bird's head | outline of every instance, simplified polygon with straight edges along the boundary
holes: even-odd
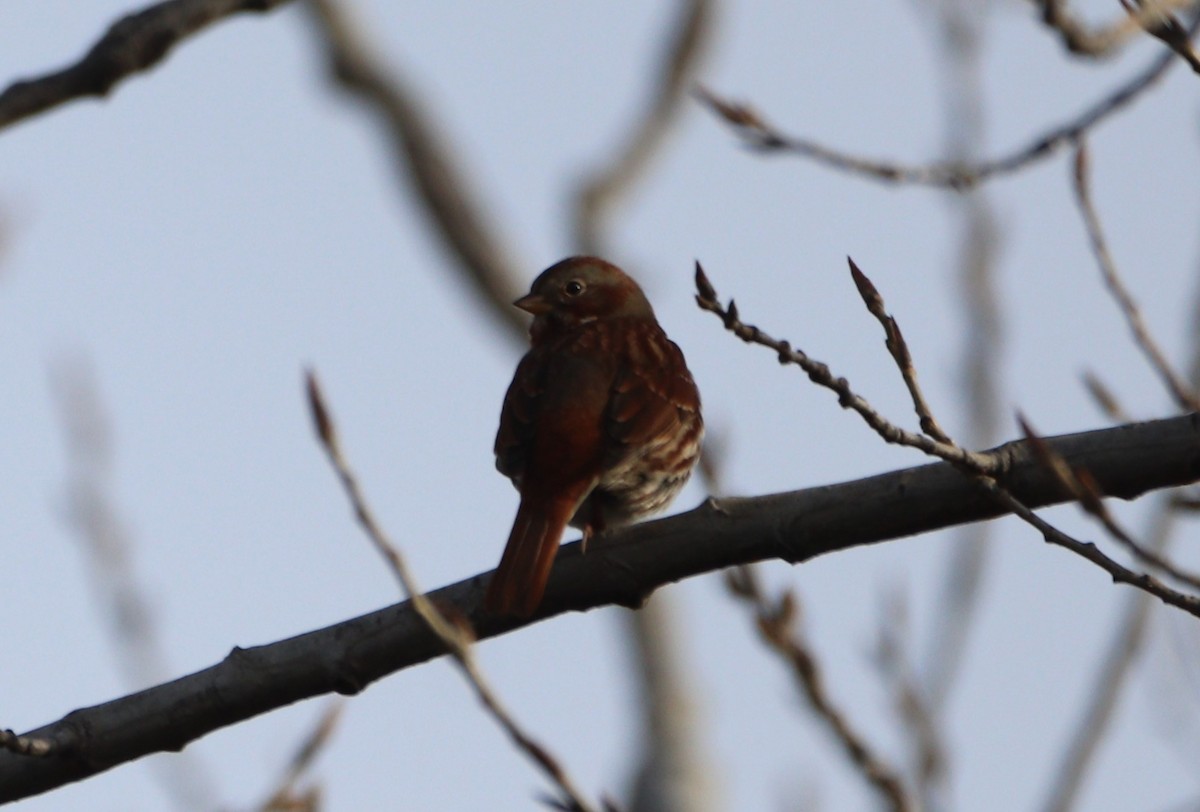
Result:
[[[570,330],[592,321],[630,317],[653,317],[653,310],[641,289],[635,281],[617,267],[599,258],[582,256],[562,260],[541,273],[533,282],[530,293],[516,300],[513,305],[535,316],[529,332],[534,341]]]

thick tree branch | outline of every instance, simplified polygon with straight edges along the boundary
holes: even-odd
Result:
[[[759,497],[712,500],[685,514],[606,534],[594,539],[586,557],[573,542],[561,552],[536,620],[610,604],[637,606],[653,590],[669,582],[734,565],[775,558],[797,563],[823,554],[1003,515],[996,501],[948,463],[936,463],[847,483]],[[72,714],[25,735],[52,742],[59,754],[38,759],[0,751],[0,803],[26,797],[97,773],[152,752],[177,750],[207,733],[294,702],[330,692],[354,694],[378,679],[446,652],[408,602],[272,644],[246,649],[236,648],[221,663],[175,681]],[[1047,443],[1071,465],[1088,469],[1105,495],[1129,499],[1151,490],[1188,484],[1200,478],[1200,415],[1192,415],[1046,439]],[[1025,505],[1036,507],[1065,501],[1068,495],[1022,441],[994,449],[996,478]],[[488,615],[479,606],[487,578],[482,573],[429,594],[431,601],[466,616],[481,640],[511,631],[530,622]]]
[[[291,0],[167,0],[126,16],[114,23],[81,60],[57,72],[12,83],[0,95],[0,129],[70,101],[90,96],[105,97],[121,80],[154,67],[180,42],[211,24],[239,12],[267,12]]]

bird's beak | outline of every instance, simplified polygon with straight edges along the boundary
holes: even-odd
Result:
[[[529,294],[520,298],[513,302],[514,306],[536,316],[550,312],[552,305],[543,296],[536,294]]]

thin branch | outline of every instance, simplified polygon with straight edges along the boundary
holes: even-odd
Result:
[[[1084,220],[1090,244],[1107,288],[1117,303],[1137,344],[1180,408],[1189,411],[1200,411],[1200,397],[1172,367],[1165,354],[1151,335],[1138,306],[1122,280],[1109,251],[1102,226],[1092,200],[1088,174],[1089,154],[1084,141],[1080,140],[1076,147],[1073,177],[1077,203]]]
[[[1105,570],[1115,581],[1137,587],[1157,597],[1164,602],[1200,617],[1200,597],[1182,593],[1148,574],[1134,572],[1106,555],[1093,544],[1074,539],[1043,520],[998,482],[994,463],[984,454],[973,453],[951,443],[940,442],[902,429],[887,421],[860,396],[854,392],[845,378],[835,378],[825,364],[812,360],[803,352],[792,349],[788,342],[775,339],[756,327],[742,323],[733,301],[726,307],[721,304],[711,283],[697,261],[696,268],[697,301],[700,307],[719,316],[727,329],[745,341],[767,347],[775,351],[780,363],[800,366],[814,383],[835,392],[842,407],[854,410],[885,441],[915,448],[954,464],[970,477],[1004,508],[1038,529],[1046,541],[1066,548]]]
[[[727,570],[725,580],[729,591],[753,609],[759,634],[766,643],[791,666],[796,683],[809,704],[840,746],[841,750],[890,810],[902,812],[915,808],[896,769],[885,762],[860,731],[856,730],[829,696],[819,664],[797,626],[798,599],[793,591],[787,590],[774,599],[769,599],[762,590],[755,569],[750,565]]]
[[[777,340],[754,326],[741,322],[735,302],[731,299],[727,307],[721,304],[714,289],[698,261],[696,267],[697,302],[701,309],[714,313],[723,321],[725,328],[746,342],[760,345],[774,350],[781,364],[793,364],[804,370],[812,382],[836,393],[840,407],[855,411],[885,442],[911,447],[979,474],[995,474],[997,462],[986,454],[968,451],[953,443],[903,429],[888,421],[863,398],[854,391],[846,378],[834,376],[826,364],[813,360],[804,352],[793,348],[787,340]],[[853,271],[857,269],[852,260],[848,260]]]
[[[1178,0],[1171,2],[1164,0],[1153,0],[1149,2],[1142,0],[1120,0],[1122,6],[1127,12],[1147,34],[1160,40],[1185,61],[1195,72],[1200,73],[1200,58],[1190,40],[1190,35],[1178,18],[1166,10],[1172,6],[1195,8],[1195,0]]]
[[[1148,619],[1155,604],[1150,596],[1144,594],[1128,595],[1127,601],[1107,650],[1090,686],[1082,692],[1086,704],[1061,758],[1050,767],[1051,785],[1046,802],[1041,808],[1045,812],[1067,812],[1076,806],[1080,789],[1113,717],[1122,691],[1127,683],[1138,653],[1142,648]],[[1147,548],[1156,551],[1164,549],[1176,521],[1175,515],[1162,504],[1170,500],[1166,496],[1154,510]]]
[[[152,604],[134,566],[134,546],[128,525],[111,495],[114,456],[111,422],[103,403],[93,367],[84,357],[61,359],[51,370],[52,390],[59,408],[68,458],[65,493],[66,521],[78,542],[101,619],[106,622],[118,667],[128,688],[137,689],[166,680],[170,670]],[[195,751],[176,759],[155,761],[151,770],[176,807],[187,811],[215,807],[216,784]]]
[[[684,646],[688,631],[694,629],[676,595],[661,590],[652,595],[637,612],[619,612],[619,619],[630,650],[628,671],[639,701],[636,716],[642,729],[638,751],[630,754],[632,778],[627,808],[631,812],[714,812],[720,808],[721,768],[705,752],[706,740],[703,724],[704,702],[698,698],[694,682],[696,675]]]
[[[699,68],[711,37],[715,0],[683,0],[680,7],[681,21],[673,27],[674,34],[663,57],[654,92],[644,113],[638,117],[624,143],[608,166],[594,172],[581,183],[576,198],[574,223],[575,241],[586,254],[603,254],[602,230],[613,207],[631,191],[638,179],[642,177],[684,109],[688,91]]]
[[[516,746],[532,760],[556,787],[562,796],[556,801],[572,812],[592,812],[593,808],[584,798],[571,777],[553,755],[522,728],[500,700],[484,676],[474,655],[474,632],[464,618],[451,616],[440,609],[420,589],[399,550],[388,538],[369,507],[356,476],[342,452],[335,426],[314,373],[310,370],[306,376],[306,394],[319,439],[353,507],[356,518],[397,579],[414,610],[445,647],[466,678],[479,700]]]
[[[88,97],[106,97],[122,80],[153,67],[163,60],[176,45],[214,23],[240,12],[267,12],[291,0],[167,0],[130,14],[115,22],[82,59],[64,69],[38,77],[16,81],[0,93],[0,129],[73,100]]]
[[[897,596],[881,618],[879,639],[875,658],[877,666],[890,685],[896,710],[901,721],[912,736],[913,772],[923,809],[940,808],[946,804],[935,804],[933,789],[943,782],[947,771],[947,753],[939,732],[933,708],[915,674],[906,652],[910,646],[906,645],[906,608]]]
[[[1040,531],[1044,540],[1069,550],[1091,562],[1108,573],[1114,582],[1129,585],[1141,590],[1167,604],[1183,610],[1200,618],[1200,597],[1183,593],[1173,589],[1158,579],[1145,573],[1138,573],[1124,567],[1101,551],[1093,543],[1079,541],[1046,522],[990,477],[984,477],[979,480],[993,497],[1011,512]]]
[[[1082,377],[1083,383],[1089,394],[1100,410],[1112,421],[1118,423],[1131,422],[1132,418],[1122,405],[1114,393],[1094,371],[1086,370]]]
[[[305,738],[293,756],[277,788],[259,808],[263,812],[273,812],[277,810],[316,809],[319,794],[314,787],[301,792],[296,791],[299,781],[308,773],[319,754],[326,749],[341,718],[346,703],[340,700],[329,703],[311,732]]]
[[[477,295],[484,301],[487,311],[501,321],[512,335],[524,337],[528,325],[523,314],[509,305],[522,286],[518,281],[522,277],[500,238],[491,227],[477,191],[471,187],[457,157],[444,134],[440,133],[431,115],[398,77],[386,69],[371,51],[362,32],[356,27],[336,0],[310,0],[306,3],[325,48],[331,76],[345,91],[361,100],[381,121],[398,167],[411,185],[442,244],[469,278]]]
[[[1175,580],[1195,590],[1200,590],[1200,577],[1182,569],[1169,560],[1135,539],[1120,524],[1105,504],[1093,479],[1086,469],[1075,469],[1070,466],[1045,443],[1023,416],[1018,415],[1018,422],[1035,455],[1069,492],[1085,512],[1097,519],[1114,539],[1121,543],[1141,563],[1159,570]]]
[[[1040,7],[1042,21],[1059,35],[1066,49],[1076,55],[1092,57],[1109,57],[1134,34],[1143,31],[1161,40],[1195,70],[1200,64],[1191,48],[1182,26],[1170,12],[1174,10],[1195,8],[1195,0],[1155,0],[1151,2],[1120,0],[1126,15],[1106,26],[1100,27],[1089,26],[1068,10],[1065,0],[1034,0]]]
[[[938,163],[920,166],[861,158],[822,145],[814,141],[784,134],[748,106],[723,100],[710,91],[700,89],[698,96],[714,113],[733,126],[737,134],[747,146],[765,153],[788,153],[811,159],[829,167],[883,182],[920,185],[957,190],[968,189],[991,179],[1018,171],[1057,152],[1123,109],[1160,81],[1176,62],[1172,53],[1165,53],[1156,58],[1146,69],[1095,103],[1075,118],[1053,128],[1024,146],[997,158],[971,163]],[[1198,23],[1194,20],[1188,29],[1188,37],[1194,35]]]
[[[882,297],[873,284],[852,260],[847,258],[854,283],[869,312],[878,320],[884,329],[886,337],[885,345],[897,366],[911,398],[923,432],[939,442],[949,444],[954,443],[936,421],[917,381],[917,373],[909,350],[896,320],[887,313]]]
[[[776,558],[796,564],[828,553],[1004,515],[1007,510],[950,464],[934,463],[851,482],[758,497],[711,500],[684,514],[614,530],[593,541],[585,557],[575,541],[559,552],[542,606],[533,620],[497,617],[480,608],[488,573],[478,574],[428,595],[441,612],[464,617],[482,640],[561,614],[614,604],[636,606],[661,585],[740,564]],[[435,636],[410,602],[404,603],[272,644],[234,649],[221,663],[169,683],[73,713],[24,735],[49,742],[63,757],[36,759],[0,751],[0,804],[85,778],[153,752],[175,751],[207,733],[313,696],[334,692],[353,695],[380,678],[447,653],[446,643]],[[1195,462],[1200,456],[1200,418],[1191,415],[1047,439],[1071,466],[1088,468],[1106,495],[1130,499],[1148,491],[1197,481]],[[1033,457],[1027,443],[1014,441],[986,453],[1020,509],[1060,503],[1070,496]],[[1184,606],[1200,616],[1196,602]],[[1154,580],[1137,576],[1141,585]]]
[[[104,617],[108,621],[117,656],[117,661],[130,688],[138,688],[164,680],[170,671],[145,587],[140,583],[133,566],[133,547],[127,524],[110,495],[113,460],[113,444],[110,421],[102,402],[92,366],[83,358],[63,358],[51,370],[52,390],[59,408],[68,457],[66,493],[66,520],[79,542],[88,565],[88,573]]]
[[[1193,495],[1179,494],[1172,497],[1169,501],[1170,507],[1176,511],[1185,512],[1200,512],[1200,495]]]

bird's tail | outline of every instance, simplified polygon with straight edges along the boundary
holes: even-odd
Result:
[[[489,583],[484,602],[485,607],[489,612],[529,617],[540,604],[563,533],[576,508],[576,499],[556,500],[547,504],[534,504],[523,498],[521,502],[502,558]]]

